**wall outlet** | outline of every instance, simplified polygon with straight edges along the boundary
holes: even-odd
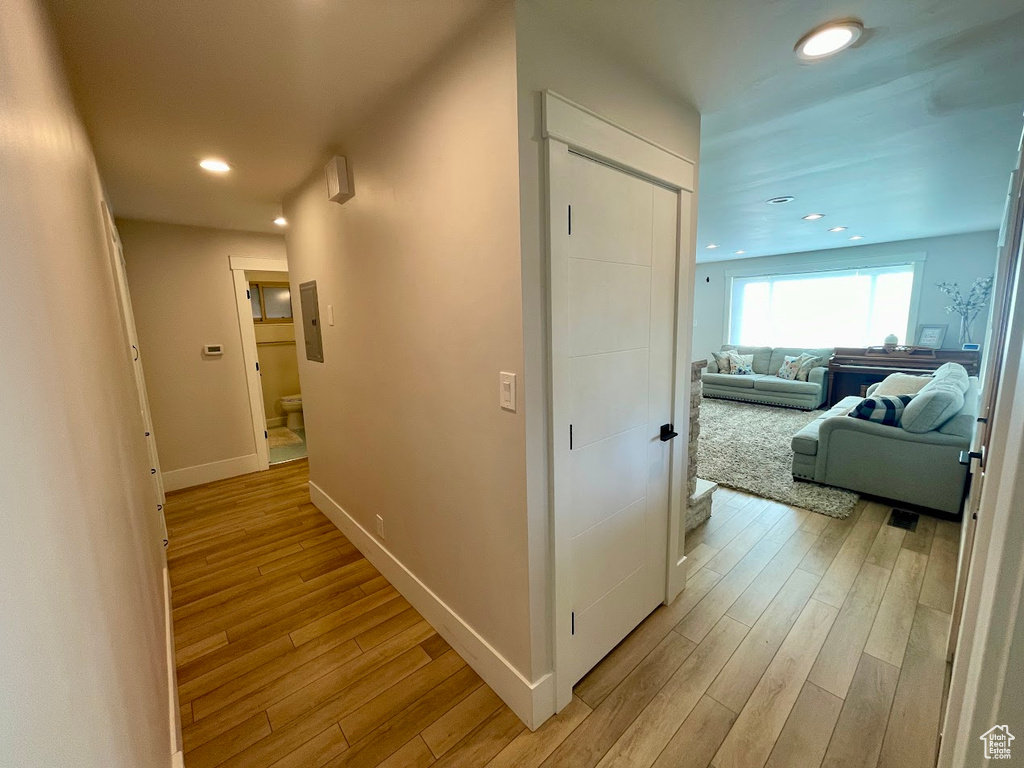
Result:
[[[381,515],[376,515],[376,531],[377,535],[381,540],[385,540],[385,534],[384,521]]]

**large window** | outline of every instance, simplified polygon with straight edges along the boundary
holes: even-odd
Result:
[[[907,342],[914,280],[914,264],[881,267],[733,278],[729,339],[732,344],[757,346],[823,347],[880,345],[889,334],[896,334],[902,344]]]

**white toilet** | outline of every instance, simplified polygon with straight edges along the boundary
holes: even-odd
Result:
[[[281,398],[281,404],[282,408],[287,415],[286,427],[292,430],[304,428],[302,409],[302,397],[299,393],[298,395],[286,396]]]

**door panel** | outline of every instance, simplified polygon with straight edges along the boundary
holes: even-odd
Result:
[[[582,573],[588,574],[588,578],[580,579],[575,585],[575,603],[579,613],[583,612],[637,569],[644,559],[646,500],[640,499],[601,522],[574,537],[572,544],[573,555]]]
[[[568,455],[569,493],[566,514],[570,538],[568,554],[573,606],[570,675],[575,683],[665,599],[666,589],[668,511],[672,444],[659,440],[659,425],[672,421],[675,356],[676,236],[677,194],[577,155],[569,155],[572,228],[568,239],[567,292],[567,411],[571,419],[571,447]]]
[[[574,184],[571,217],[571,232],[575,247],[589,259],[629,264],[650,265],[652,231],[651,184],[637,178],[592,161],[581,158],[574,169]],[[615,191],[614,205],[608,206],[608,191],[613,187]]]
[[[648,440],[646,424],[636,428],[571,452],[571,485],[572,527],[571,532],[574,536],[614,514],[625,507],[646,496],[647,471],[646,448]]]
[[[571,357],[641,348],[646,348],[649,342],[651,283],[651,267],[621,264],[571,258],[569,269],[569,340]]]
[[[576,410],[569,415],[574,426],[573,448],[582,448],[592,443],[645,424],[648,420],[647,394],[648,390],[649,354],[647,348],[621,352],[575,357],[570,360],[570,399]]]

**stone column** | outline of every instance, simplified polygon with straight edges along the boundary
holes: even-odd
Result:
[[[685,530],[688,531],[703,523],[710,517],[712,509],[712,497],[717,484],[697,478],[697,453],[700,430],[700,405],[702,398],[702,389],[701,372],[707,365],[707,360],[693,361],[691,369],[691,396],[689,414],[689,433],[687,478],[688,484],[688,499],[685,524]]]

